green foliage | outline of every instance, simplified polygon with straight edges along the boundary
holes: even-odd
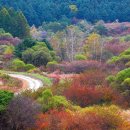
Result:
[[[69,8],[70,8],[72,12],[77,12],[78,10],[77,6],[75,5],[70,5]]]
[[[22,56],[22,60],[23,58],[24,62],[31,64],[34,64],[36,66],[48,65],[46,64],[51,61],[53,59],[51,55],[51,53],[44,42],[35,42],[37,43],[33,46],[31,47],[33,48],[25,49],[27,50],[23,51]],[[55,53],[53,56],[55,57]]]
[[[50,23],[43,22],[42,26],[47,32],[47,30],[57,33],[55,32],[61,31],[66,28],[67,24],[66,23],[61,21],[62,22],[48,22]],[[47,44],[48,44],[48,43],[47,42]]]
[[[25,65],[25,63],[19,59],[14,59],[12,62],[12,68],[16,71],[20,71],[24,69]]]
[[[106,79],[109,83],[113,83],[111,82],[115,81],[115,76],[111,75],[107,77]]]
[[[102,35],[106,35],[108,31],[106,27],[104,25],[100,24],[98,26],[97,24],[94,28],[94,29],[98,34]]]
[[[42,41],[46,44],[46,45],[48,49],[52,51],[53,49],[53,48],[50,43],[50,42],[45,39],[45,40]]]
[[[118,56],[116,56],[112,57],[109,61],[108,59],[108,64],[112,64],[121,63],[127,66],[129,64],[127,64],[130,60],[130,48],[128,49],[123,52]]]
[[[77,54],[76,56],[75,54],[75,60],[86,60],[87,59],[86,56],[85,56],[81,54]]]
[[[119,72],[116,76],[116,81],[120,82],[121,84],[125,79],[130,77],[130,68],[127,69],[123,70]]]
[[[49,89],[47,89],[42,92],[42,96],[38,98],[38,100],[42,105],[43,110],[44,112],[51,109],[62,107],[68,107],[69,106],[69,102],[67,101],[65,97],[61,96],[53,96],[52,91]]]
[[[26,49],[30,48],[36,44],[36,41],[29,38],[25,39],[22,43],[15,47],[15,55],[20,58],[22,57],[22,51],[23,53]]]
[[[72,18],[72,14],[76,11],[77,12],[76,17],[80,19],[86,19],[87,21],[94,22],[98,20],[110,21],[114,21],[117,19],[122,22],[123,21],[130,21],[130,17],[128,17],[129,11],[129,7],[130,1],[128,0],[123,1],[121,0],[101,0],[103,1],[95,0],[94,1],[88,0],[66,0],[68,1],[62,0],[48,0],[50,1],[44,0],[40,0],[36,1],[36,0],[27,1],[23,0],[19,0],[14,2],[10,2],[10,0],[1,0],[0,2],[1,2],[0,6],[3,6],[14,7],[15,9],[23,11],[24,15],[27,17],[28,21],[30,24],[31,25],[35,24],[36,25],[41,25],[43,21],[47,22],[54,21],[62,21],[63,17],[65,17],[69,19]]]
[[[54,66],[52,65],[57,65],[58,63],[56,61],[52,61],[47,63],[47,67]]]
[[[19,59],[14,59],[12,62],[12,69],[16,71],[28,71],[32,69],[35,69],[35,66],[31,64],[26,64],[22,61]]]
[[[25,70],[29,71],[30,70],[35,69],[35,66],[31,64],[26,64],[25,66]]]
[[[11,33],[14,37],[15,36],[22,38],[26,38],[30,36],[30,29],[27,21],[25,17],[22,12],[17,12],[12,9],[13,8],[8,9],[6,8],[2,8],[0,11],[0,28],[2,28],[7,32]]]
[[[130,42],[130,35],[128,35],[124,37],[124,41],[128,42],[129,40]]]
[[[116,89],[122,92],[125,92],[130,90],[130,84],[129,80],[130,82],[129,76],[130,78],[130,68],[126,68],[128,69],[125,69],[119,72],[114,76],[109,76],[107,79],[111,86]]]
[[[37,66],[47,65],[48,62],[52,60],[50,59],[52,59],[50,54],[48,51],[47,53],[45,49],[41,49],[43,50],[36,51],[33,55],[33,63],[36,67]]]
[[[1,112],[6,109],[6,108],[10,101],[13,97],[13,93],[6,91],[0,90],[0,112]]]

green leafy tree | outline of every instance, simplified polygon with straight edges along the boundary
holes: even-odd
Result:
[[[22,52],[23,52],[29,48],[30,48],[36,44],[36,41],[29,38],[25,39],[22,43],[15,47],[15,55],[20,58],[22,57]]]

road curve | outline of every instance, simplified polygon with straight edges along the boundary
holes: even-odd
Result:
[[[12,77],[20,79],[18,80],[26,81],[28,85],[28,89],[30,89],[34,91],[43,86],[43,84],[41,80],[35,79],[31,77],[20,74],[8,74]]]

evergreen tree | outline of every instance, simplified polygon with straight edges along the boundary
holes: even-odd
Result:
[[[17,31],[16,36],[20,37],[21,38],[28,38],[30,34],[30,29],[26,19],[22,12],[18,12],[16,17],[17,25]]]
[[[7,32],[11,33],[12,35],[23,39],[23,38],[27,38],[30,37],[30,28],[28,23],[25,17],[22,12],[16,12],[13,8],[9,8],[9,9],[3,7],[0,11],[0,28],[2,28]]]

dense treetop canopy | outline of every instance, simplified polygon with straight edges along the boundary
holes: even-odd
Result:
[[[117,19],[122,22],[123,21],[130,21],[130,16],[129,18],[130,12],[130,7],[129,9],[130,1],[128,0],[83,0],[30,0],[12,0],[14,1],[6,0],[1,0],[0,3],[1,6],[6,6],[13,7],[17,10],[22,10],[27,19],[30,24],[30,25],[35,24],[35,25],[39,25],[44,21],[48,22],[53,21],[60,20],[60,21],[64,19],[65,18],[71,18],[75,16],[76,17],[80,19],[85,19],[89,21],[94,22],[101,19],[105,21],[114,21]],[[73,9],[71,7],[75,7],[74,12]],[[69,6],[71,5],[77,5],[75,6]]]

